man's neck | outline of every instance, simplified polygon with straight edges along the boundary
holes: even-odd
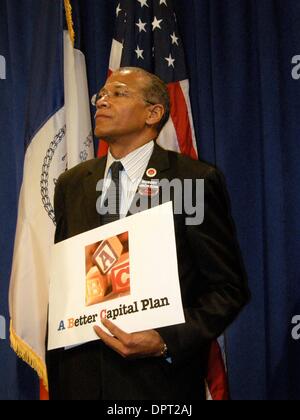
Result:
[[[128,145],[121,144],[116,142],[110,142],[109,144],[110,152],[114,159],[119,160],[125,157],[134,151],[148,143],[154,139],[152,138],[149,139],[144,141],[133,142]]]

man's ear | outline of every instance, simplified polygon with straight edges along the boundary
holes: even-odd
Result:
[[[146,124],[150,126],[154,126],[158,124],[162,119],[165,113],[164,106],[160,104],[157,104],[149,106],[148,117],[146,120]]]

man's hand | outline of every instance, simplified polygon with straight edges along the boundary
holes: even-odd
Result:
[[[105,332],[98,326],[94,326],[94,331],[105,344],[118,353],[124,358],[129,359],[135,359],[149,357],[159,357],[162,355],[162,351],[164,347],[164,342],[158,332],[154,330],[143,332],[128,334],[120,329],[111,322],[103,318],[102,323],[110,332],[114,336],[112,337]]]

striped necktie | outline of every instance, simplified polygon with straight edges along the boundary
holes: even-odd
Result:
[[[120,219],[120,198],[121,194],[120,187],[120,175],[123,169],[124,169],[122,163],[116,160],[110,167],[112,179],[106,194],[104,201],[104,205],[107,210],[102,216],[101,221],[103,225],[113,222]]]

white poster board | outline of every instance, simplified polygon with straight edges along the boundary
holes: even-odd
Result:
[[[101,318],[107,318],[127,333],[136,332],[178,324],[185,323],[178,273],[176,248],[172,202],[165,204],[84,233],[55,245],[53,249],[50,272],[49,327],[48,350],[72,346],[99,339],[93,329],[94,324],[102,327]]]

